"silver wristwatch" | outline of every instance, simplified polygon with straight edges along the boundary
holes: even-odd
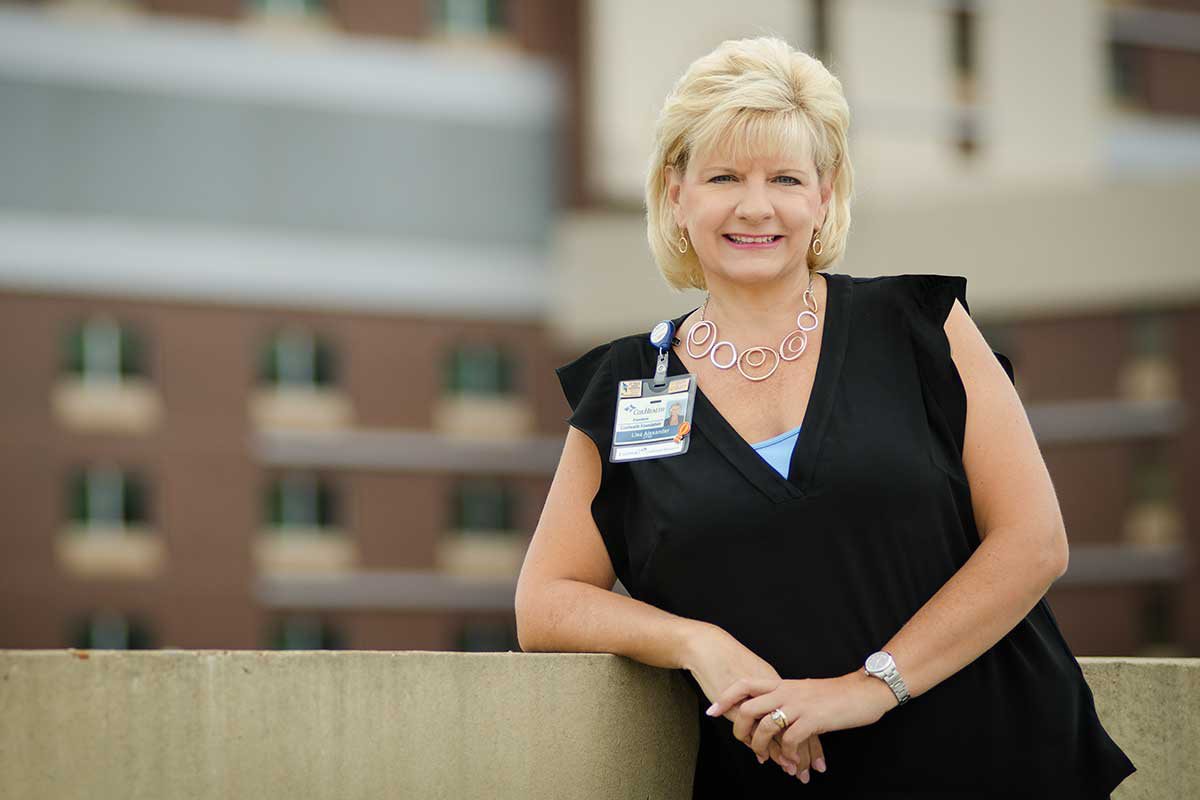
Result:
[[[885,651],[877,651],[869,656],[864,665],[866,673],[882,680],[888,685],[896,696],[901,706],[909,700],[909,694],[905,684],[901,677],[891,654]]]

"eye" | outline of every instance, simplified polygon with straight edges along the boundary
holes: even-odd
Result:
[[[777,178],[793,182],[786,185],[803,185],[803,182],[791,176],[786,175],[782,175]],[[724,182],[720,179],[727,178],[734,178],[735,176],[728,174],[724,174],[713,177],[708,182]]]

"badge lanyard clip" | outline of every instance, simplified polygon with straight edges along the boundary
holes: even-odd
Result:
[[[669,357],[667,349],[671,343],[675,332],[674,323],[670,320],[664,320],[656,325],[649,335],[650,343],[659,350],[654,378],[652,382],[653,388],[660,389],[666,385]]]

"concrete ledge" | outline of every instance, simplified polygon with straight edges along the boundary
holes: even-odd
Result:
[[[323,651],[305,652],[209,651],[0,651],[0,797],[27,800],[228,798],[371,798],[689,798],[696,740],[695,703],[682,673],[657,669],[608,654],[562,654]]]
[[[695,702],[683,672],[657,669],[609,654],[385,652],[107,651],[0,651],[0,796],[35,800],[252,797],[323,798],[679,798],[689,798],[697,738]],[[1200,797],[1200,659],[1085,659],[1081,661],[1107,729],[1140,768],[1115,794],[1115,798]]]

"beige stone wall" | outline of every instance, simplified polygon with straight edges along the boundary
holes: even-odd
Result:
[[[285,653],[248,651],[0,651],[0,797],[30,800],[286,797],[290,800],[401,797],[440,798],[689,798],[697,737],[695,701],[682,672],[657,669],[609,654],[321,651]],[[1115,799],[1200,797],[1200,659],[1095,659],[1080,659],[1106,728],[1139,768],[1114,795]]]

